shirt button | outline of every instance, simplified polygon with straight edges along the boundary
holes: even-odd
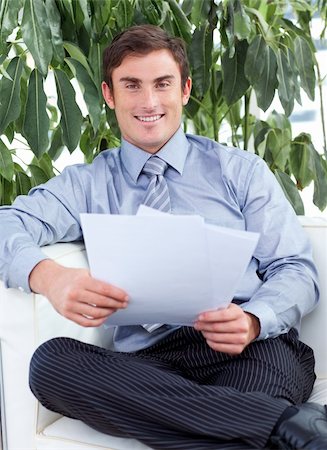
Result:
[[[19,291],[24,292],[24,288],[20,286],[18,288]]]

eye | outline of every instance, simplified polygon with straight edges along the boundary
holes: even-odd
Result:
[[[125,85],[126,89],[130,90],[134,90],[138,89],[138,85],[135,83],[130,83]]]
[[[163,81],[157,84],[158,88],[163,89],[164,89],[170,86],[170,83],[167,81]]]

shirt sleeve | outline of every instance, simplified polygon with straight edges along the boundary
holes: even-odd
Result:
[[[244,310],[257,316],[260,321],[261,329],[259,339],[273,337],[288,332],[290,328],[298,326],[303,316],[312,310],[318,301],[319,293],[317,272],[312,257],[311,247],[308,238],[300,224],[292,207],[289,203],[276,179],[263,160],[258,158],[246,183],[242,210],[245,220],[247,230],[260,233],[260,238],[254,254],[258,265],[258,275],[263,282],[250,300],[242,305]]]
[[[0,208],[0,276],[6,287],[18,288],[30,293],[29,275],[33,268],[41,261],[48,258],[39,247],[57,242],[67,242],[77,240],[82,238],[79,215],[85,208],[85,202],[81,193],[80,184],[76,175],[76,169],[66,170],[60,175],[52,179],[47,183],[31,190],[28,196],[18,196],[13,205]]]

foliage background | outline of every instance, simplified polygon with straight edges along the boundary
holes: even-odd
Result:
[[[118,32],[133,24],[150,23],[158,25],[186,41],[192,71],[193,85],[191,100],[185,111],[183,121],[184,129],[219,140],[222,126],[229,125],[232,144],[255,152],[265,159],[277,178],[297,213],[304,214],[303,203],[298,192],[314,182],[313,202],[322,210],[327,207],[327,154],[323,102],[320,98],[324,148],[316,150],[308,133],[304,132],[294,138],[289,118],[296,102],[300,103],[303,92],[313,101],[316,86],[321,87],[322,82],[310,28],[313,16],[320,14],[323,25],[321,37],[325,35],[327,12],[326,0],[263,1],[259,0],[54,0],[0,0],[0,204],[10,204],[18,194],[26,194],[31,187],[41,183],[56,175],[55,162],[65,147],[72,153],[77,147],[82,150],[86,162],[90,162],[102,150],[119,144],[119,133],[114,113],[105,107],[101,94],[102,68],[102,51]],[[275,96],[279,98],[285,114],[272,113],[264,122],[253,115],[251,104],[255,103],[261,111],[267,111]],[[21,162],[17,146],[22,142],[34,156],[31,163]],[[84,114],[76,101],[77,84],[83,95],[85,110]],[[53,79],[56,93],[46,88]]]

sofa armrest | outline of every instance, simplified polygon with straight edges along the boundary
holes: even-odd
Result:
[[[103,335],[99,328],[83,328],[59,315],[53,308],[49,301],[40,295],[23,293],[15,289],[5,289],[0,281],[0,334],[3,378],[3,394],[5,406],[5,435],[7,439],[8,450],[32,450],[36,448],[34,442],[36,429],[41,429],[53,422],[59,416],[41,407],[38,412],[38,404],[28,387],[28,379],[29,363],[35,349],[43,342],[56,336],[66,336],[103,346],[110,346],[109,334]],[[73,243],[71,244],[57,244],[42,248],[48,256],[63,265],[73,267],[88,267],[83,243]]]

